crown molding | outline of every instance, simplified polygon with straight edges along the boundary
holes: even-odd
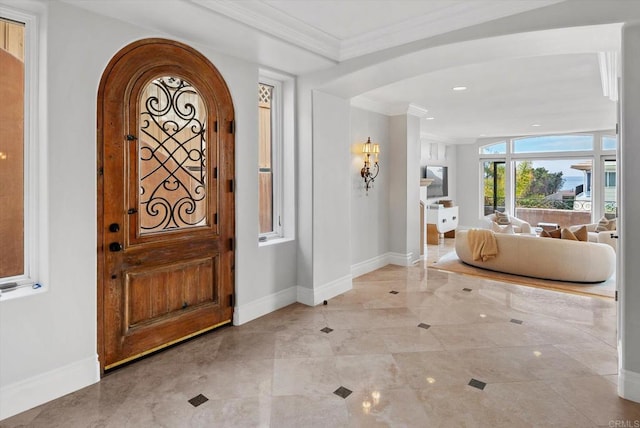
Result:
[[[375,112],[389,116],[408,115],[416,116],[422,119],[428,116],[428,110],[424,107],[416,104],[406,103],[389,103],[372,100],[363,96],[352,97],[350,101],[351,106]]]
[[[422,119],[426,118],[428,115],[428,111],[425,107],[415,104],[412,103],[408,105],[406,112],[409,116],[410,115],[416,116]]]
[[[229,17],[239,22],[309,51],[336,61],[340,58],[340,40],[280,11],[264,2],[256,0],[235,1],[231,0],[187,0],[193,3],[203,7],[212,12]]]
[[[351,106],[373,112],[389,116],[397,115],[396,114],[391,106],[387,103],[372,100],[363,96],[359,96],[351,98],[350,103]]]
[[[356,57],[384,49],[393,47],[478,24],[554,4],[565,0],[543,0],[535,2],[502,2],[498,4],[489,0],[475,0],[477,1],[460,3],[445,7],[428,14],[419,16],[344,40],[340,43],[340,61]]]
[[[357,36],[341,40],[260,0],[186,0],[212,12],[229,18],[311,52],[336,61],[342,61],[378,51],[478,24],[557,3],[564,0],[513,1],[497,3],[493,0],[480,0],[458,3],[401,22],[363,33]]]

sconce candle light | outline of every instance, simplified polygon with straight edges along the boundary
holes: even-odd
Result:
[[[379,144],[372,144],[369,137],[367,141],[363,146],[363,152],[365,156],[364,162],[364,166],[361,170],[361,176],[364,180],[365,184],[365,188],[367,192],[371,186],[378,174],[379,170],[378,160],[378,156],[380,151]],[[371,160],[371,155],[375,153],[375,159],[372,167]]]

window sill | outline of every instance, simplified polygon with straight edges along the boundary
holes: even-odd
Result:
[[[281,244],[283,243],[290,242],[294,241],[294,238],[286,237],[278,237],[280,238],[275,238],[269,239],[263,242],[258,242],[258,246],[260,247],[264,247]]]
[[[38,288],[33,288],[33,284],[26,284],[12,290],[4,291],[0,291],[0,302],[7,301],[30,296],[43,293],[48,289],[45,287],[41,286]]]

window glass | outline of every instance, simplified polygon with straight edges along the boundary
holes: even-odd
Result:
[[[273,107],[274,86],[262,83],[259,83],[258,88],[259,122],[259,163],[258,167],[259,187],[259,234],[266,234],[274,231],[274,200],[273,151]]]
[[[483,163],[483,189],[484,211],[484,215],[489,215],[496,211],[505,212],[505,206],[506,181],[505,174],[505,161],[487,161]]]
[[[506,154],[507,144],[504,140],[503,142],[501,142],[489,145],[482,146],[480,149],[480,154]]]
[[[617,146],[617,141],[616,137],[612,136],[603,136],[602,141],[602,150],[616,150]]]
[[[617,216],[617,185],[616,180],[617,164],[616,160],[604,160],[604,172],[605,176],[604,183],[604,213],[608,215]]]
[[[539,136],[522,138],[513,140],[513,153],[533,153],[550,152],[573,151],[578,151],[593,150],[593,135],[560,135],[558,136]]]
[[[0,68],[2,76],[0,83],[0,122],[12,125],[0,127],[0,281],[10,282],[11,278],[23,276],[26,272],[25,259],[25,171],[24,166],[25,152],[24,125],[25,97],[24,24],[0,18]]]
[[[516,217],[526,221],[535,226],[540,223],[547,223],[565,227],[580,224],[587,224],[591,222],[592,193],[591,189],[592,177],[592,159],[555,159],[553,160],[523,160],[514,162],[515,172],[515,195]]]
[[[143,90],[140,103],[138,161],[140,198],[139,199],[139,235],[165,231],[172,231],[207,224],[208,188],[206,171],[207,137],[205,130],[207,114],[203,101],[196,88],[184,79],[172,76],[164,76],[153,79]]]

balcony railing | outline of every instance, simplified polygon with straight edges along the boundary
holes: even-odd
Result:
[[[515,216],[535,226],[540,222],[557,224],[561,227],[567,227],[572,225],[592,223],[591,210],[592,207],[591,200],[583,199],[568,198],[560,200],[554,200],[542,198],[516,198],[516,205]],[[501,211],[505,211],[505,202],[504,198],[498,198],[495,202],[493,198],[485,198],[484,211],[486,215],[493,213],[495,209]],[[605,201],[604,207],[606,214],[616,214],[617,210],[617,201]]]

